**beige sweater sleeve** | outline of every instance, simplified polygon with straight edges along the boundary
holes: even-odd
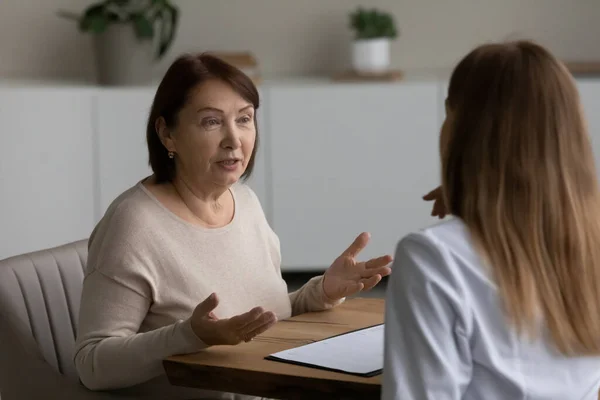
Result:
[[[330,299],[325,295],[323,287],[323,274],[312,278],[299,289],[290,293],[289,295],[292,311],[292,316],[308,312],[324,311],[332,308],[344,302],[344,298],[335,301]],[[271,250],[272,258],[279,271],[279,275],[283,281],[281,266],[281,250],[279,238],[273,230],[269,227],[268,222],[264,218],[264,223],[268,226],[271,238]]]
[[[105,390],[129,387],[149,380],[164,373],[161,360],[169,356],[194,352],[206,347],[194,334],[189,320],[181,321],[146,333],[137,333],[150,305],[150,300],[131,289],[95,270],[85,279],[80,311],[79,331],[76,345],[75,362],[82,383],[91,390]]]
[[[346,299],[341,299],[334,301],[328,298],[325,294],[323,288],[323,274],[312,278],[298,290],[289,294],[292,307],[292,315],[296,315],[308,312],[321,311],[330,309],[342,303]]]
[[[90,237],[87,265],[88,271],[83,283],[77,336],[75,345],[74,362],[82,383],[88,388],[94,390],[105,390],[125,388],[142,383],[164,373],[162,362],[167,356],[196,352],[207,346],[192,332],[190,320],[174,320],[172,324],[147,332],[139,331],[152,303],[155,287],[151,253],[144,244],[143,227],[136,214],[124,207],[109,213],[97,226]],[[132,245],[130,240],[141,240],[137,245]]]
[[[332,308],[344,302],[344,298],[334,301],[328,298],[325,294],[323,288],[323,276],[321,275],[312,278],[299,289],[289,294],[292,311],[292,316],[308,312],[324,311]],[[270,240],[270,249],[273,262],[278,270],[279,276],[283,280],[281,265],[282,261],[280,240],[278,236],[270,226],[265,216],[259,201],[254,192],[250,192],[253,198],[257,209],[260,213],[262,222],[269,234]]]

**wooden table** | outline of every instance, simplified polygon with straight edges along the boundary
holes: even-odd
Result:
[[[164,367],[170,381],[173,385],[283,399],[379,399],[381,391],[381,375],[367,378],[267,360],[263,358],[277,352],[357,329],[382,323],[384,319],[384,299],[356,298],[349,300],[332,310],[321,312],[304,314],[279,322],[268,331],[257,337],[253,341],[235,346],[216,346],[195,354],[170,357],[164,361]]]

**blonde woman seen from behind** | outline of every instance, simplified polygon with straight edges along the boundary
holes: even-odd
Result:
[[[456,217],[406,237],[399,242],[387,294],[383,396],[384,400],[501,399],[519,400],[596,399],[600,380],[600,195],[592,150],[574,81],[562,64],[545,49],[532,42],[481,45],[465,57],[452,73],[446,103],[447,116],[440,134],[442,187],[424,198],[437,201],[432,214],[442,216],[448,213]]]

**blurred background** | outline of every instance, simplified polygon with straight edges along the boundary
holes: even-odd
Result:
[[[600,41],[600,0],[185,0],[167,1],[141,0],[97,2],[82,0],[0,0],[0,122],[2,138],[0,149],[0,259],[88,237],[113,198],[149,174],[145,144],[145,123],[156,85],[172,61],[183,52],[213,51],[246,71],[256,82],[263,97],[258,119],[261,141],[256,172],[250,183],[259,196],[269,221],[282,240],[283,270],[293,287],[296,277],[320,273],[362,230],[371,232],[372,240],[363,257],[392,252],[402,235],[437,222],[429,216],[430,208],[420,197],[439,183],[437,137],[444,116],[443,104],[448,76],[455,63],[477,44],[508,39],[534,39],[565,61],[576,77],[589,123],[596,154],[600,156]]]
[[[180,52],[209,50],[232,51],[250,51],[256,56],[265,75],[271,76],[326,75],[345,68],[349,62],[349,49],[352,33],[348,26],[348,14],[357,7],[375,8],[391,13],[401,34],[392,45],[392,62],[396,67],[407,70],[451,68],[460,56],[482,41],[499,40],[514,36],[534,39],[549,47],[561,58],[575,60],[597,60],[600,56],[600,48],[597,43],[600,36],[600,1],[593,0],[316,0],[175,0],[174,4],[180,7],[180,20],[176,38],[167,55],[155,68],[157,78]],[[0,76],[6,78],[93,80],[95,75],[94,54],[90,36],[78,33],[75,23],[56,16],[59,10],[81,13],[93,2],[88,0],[1,0],[0,5]]]

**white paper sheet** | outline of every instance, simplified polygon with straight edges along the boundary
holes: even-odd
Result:
[[[384,354],[384,325],[382,324],[337,336],[306,345],[272,354],[270,358],[283,361],[329,369],[341,372],[362,375],[376,374],[383,368]]]

